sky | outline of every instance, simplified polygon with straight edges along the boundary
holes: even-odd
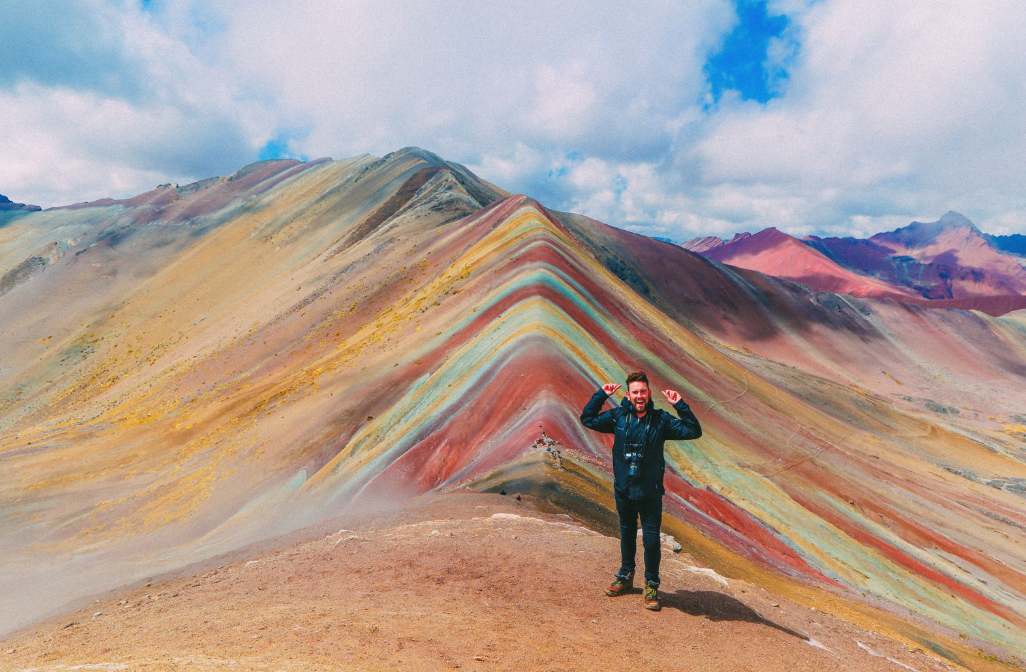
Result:
[[[690,0],[686,2],[549,2],[274,0],[0,0],[0,192],[13,200],[49,207],[108,197],[127,198],[167,182],[182,184],[232,172],[259,159],[377,156],[411,145],[431,150],[509,191],[527,194],[556,210],[579,212],[618,227],[677,241],[775,227],[793,234],[865,236],[958,211],[990,234],[1026,233],[1026,51],[1019,46],[1026,29],[1026,5],[1019,0],[907,0]]]

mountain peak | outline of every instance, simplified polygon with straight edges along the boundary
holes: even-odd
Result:
[[[968,231],[969,235],[982,237],[982,233],[969,219],[957,212],[949,211],[938,220],[933,222],[912,221],[909,225],[894,230],[890,232],[877,234],[871,237],[871,241],[895,244],[910,248],[922,247],[934,243],[942,234],[959,231]]]
[[[781,231],[775,227],[769,227],[751,236],[754,238],[765,239],[779,241],[790,239],[794,239],[794,237],[786,233]]]
[[[716,236],[704,236],[694,238],[680,245],[682,248],[698,254],[703,253],[726,244],[725,240]]]
[[[979,229],[967,218],[958,212],[952,211],[948,211],[935,223],[945,229],[968,228],[979,233]]]
[[[436,154],[428,150],[414,146],[408,146],[387,154],[382,159],[387,160],[399,159],[407,157],[413,157],[418,158],[426,162],[430,165],[445,166],[449,163]]]

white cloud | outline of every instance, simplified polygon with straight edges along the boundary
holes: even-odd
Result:
[[[466,154],[452,158],[480,164],[479,157],[507,151],[520,141],[542,151],[561,149],[600,155],[632,155],[668,145],[665,126],[702,92],[704,85],[701,71],[708,40],[725,28],[729,14],[722,0],[708,0],[683,7],[653,4],[643,11],[578,2],[557,3],[531,2],[508,6],[474,2],[402,2],[364,3],[306,0],[289,4],[287,13],[279,2],[250,2],[245,13],[233,17],[224,37],[224,64],[274,105],[283,125],[312,129],[301,147],[309,155],[388,151],[404,144],[422,144],[445,154],[449,147]]]
[[[129,197],[169,181],[184,182],[233,171],[252,160],[257,145],[274,130],[272,125],[253,120],[261,116],[256,105],[240,100],[230,75],[197,59],[184,44],[158,29],[144,13],[130,7],[118,9],[90,0],[47,6],[43,17],[37,8],[29,12],[29,25],[46,17],[59,29],[34,35],[35,50],[71,51],[76,71],[65,72],[63,56],[37,62],[26,59],[0,88],[0,136],[6,141],[0,168],[0,189],[16,200],[49,206],[107,197]],[[6,24],[13,34],[27,28],[16,21]],[[76,31],[71,29],[85,17],[89,19]]]
[[[1026,169],[1012,156],[1026,153],[1026,53],[1017,47],[1026,28],[1026,10],[1021,3],[1005,2],[983,6],[970,2],[871,4],[849,0],[834,0],[816,5],[801,15],[802,51],[793,68],[786,95],[763,106],[729,101],[710,122],[709,132],[689,157],[702,163],[705,182],[739,189],[753,185],[776,186],[776,192],[805,200],[806,208],[779,216],[805,215],[810,218],[779,221],[795,232],[865,225],[864,216],[872,212],[882,226],[895,216],[934,219],[949,209],[959,209],[985,227],[988,221],[998,222],[1019,199]],[[824,188],[839,196],[831,203],[816,200]]]
[[[0,184],[19,200],[49,206],[113,196],[131,196],[168,181],[186,182],[199,178],[219,162],[227,169],[234,170],[247,159],[250,148],[244,139],[206,110],[196,115],[188,108],[157,105],[137,105],[121,99],[68,89],[21,85],[11,93],[0,92],[0,107],[5,111],[0,120],[0,137],[7,138],[0,168]]]
[[[559,68],[549,63],[540,64],[535,74],[533,105],[527,109],[524,118],[525,125],[534,129],[536,133],[552,142],[563,143],[579,142],[592,124],[598,98],[594,87],[590,84],[587,69],[581,61],[572,61]]]
[[[225,0],[178,0],[144,13],[133,0],[73,0],[60,6],[20,4],[1,28],[0,134],[5,140],[0,190],[16,200],[52,205],[106,196],[129,197],[161,182],[190,180],[233,171],[252,160],[270,138],[284,137],[295,154],[342,157],[419,145],[466,165],[501,187],[534,196],[550,207],[580,211],[609,223],[676,239],[776,226],[791,233],[869,231],[912,219],[931,220],[953,208],[994,231],[1026,230],[1021,198],[1026,169],[1026,53],[1017,46],[1026,28],[1026,8],[1015,0],[891,3],[844,0],[770,0],[769,11],[789,15],[791,27],[768,45],[766,68],[789,75],[779,83],[778,97],[763,105],[728,93],[712,102],[703,67],[737,20],[729,0],[621,5],[582,2],[495,4],[470,0],[426,1],[253,0],[244,6]]]

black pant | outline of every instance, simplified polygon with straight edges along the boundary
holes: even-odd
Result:
[[[638,500],[633,500],[614,492],[620,527],[621,567],[616,576],[624,578],[635,570],[638,521],[640,515],[644,551],[645,575],[646,583],[659,586],[659,566],[661,557],[660,544],[660,532],[662,512],[662,495],[657,495]]]

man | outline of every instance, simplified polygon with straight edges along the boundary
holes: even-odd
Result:
[[[663,453],[664,440],[698,439],[702,433],[701,426],[689,406],[676,390],[663,390],[662,394],[674,408],[678,417],[653,407],[647,375],[643,372],[634,372],[627,377],[627,395],[619,407],[599,413],[605,402],[621,385],[607,383],[594,394],[582,411],[580,418],[584,426],[596,431],[615,434],[612,455],[615,499],[620,525],[621,565],[606,593],[610,596],[618,596],[631,590],[635,573],[637,529],[639,515],[641,521],[645,568],[644,607],[657,612],[661,607],[658,595],[663,485],[665,465]]]

